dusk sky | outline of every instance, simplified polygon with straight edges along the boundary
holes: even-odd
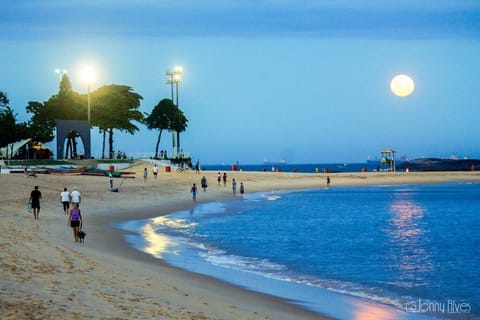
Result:
[[[67,69],[74,91],[86,93],[88,86],[80,81],[79,69],[87,64],[95,68],[97,76],[92,89],[108,84],[128,85],[144,97],[140,111],[149,113],[161,99],[170,97],[170,88],[166,83],[165,70],[180,64],[183,68],[179,104],[189,120],[187,131],[182,134],[182,148],[202,163],[255,163],[284,160],[292,163],[363,162],[369,157],[375,158],[387,147],[411,158],[428,156],[480,158],[480,81],[480,1],[436,0],[374,1],[333,0],[321,1],[284,0],[274,1],[182,1],[126,0],[24,1],[3,1],[0,5],[0,90],[6,93],[21,122],[27,119],[25,108],[29,101],[45,101],[58,91],[59,79],[54,68]],[[153,152],[158,132],[142,128],[135,136],[115,132],[115,149],[131,153]],[[406,74],[413,78],[416,90],[408,97],[397,97],[390,91],[390,80],[398,74]],[[101,154],[101,140],[95,127],[92,131],[93,155]],[[171,134],[164,132],[161,147],[171,152]]]

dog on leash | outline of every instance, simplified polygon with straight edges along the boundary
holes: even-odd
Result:
[[[84,243],[84,241],[86,234],[84,231],[80,230],[78,236],[79,234],[79,239],[80,243]]]

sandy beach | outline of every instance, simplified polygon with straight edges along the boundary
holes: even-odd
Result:
[[[208,277],[187,272],[170,266],[157,259],[133,249],[124,242],[122,232],[109,226],[113,223],[131,219],[149,218],[194,206],[189,190],[192,184],[200,185],[200,178],[205,175],[209,183],[208,192],[199,191],[198,202],[208,202],[233,198],[230,185],[231,178],[244,183],[247,193],[291,189],[321,188],[326,186],[326,174],[275,173],[271,172],[227,172],[229,185],[217,187],[217,172],[200,172],[166,173],[162,167],[157,180],[152,177],[150,163],[139,163],[127,171],[136,171],[136,179],[115,179],[114,186],[120,188],[118,193],[110,192],[108,177],[38,175],[36,179],[18,174],[0,174],[0,260],[2,276],[0,280],[0,315],[5,319],[323,319],[318,315],[277,298],[239,288]],[[446,182],[480,182],[480,172],[433,172],[429,173],[341,173],[329,174],[332,186],[441,183]],[[84,245],[75,243],[60,201],[60,193],[65,186],[71,191],[76,185],[82,196],[81,208],[87,236]],[[36,223],[26,205],[31,191],[36,184],[42,194],[40,220]],[[142,178],[145,166],[149,171],[147,182]]]

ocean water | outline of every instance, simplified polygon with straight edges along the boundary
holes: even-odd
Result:
[[[250,194],[243,199],[198,205],[191,210],[173,213],[169,215],[141,221],[128,221],[116,226],[127,231],[126,240],[136,248],[184,269],[209,275],[254,290],[279,296],[312,310],[341,319],[426,319],[434,317],[452,319],[480,319],[480,184],[454,184],[352,187],[333,187],[326,189]]]
[[[246,171],[274,171],[278,170],[282,172],[292,172],[307,173],[324,172],[325,168],[329,173],[342,172],[361,172],[363,169],[369,172],[377,170],[380,165],[380,161],[369,161],[371,162],[359,163],[328,163],[306,164],[276,163],[252,164],[238,164],[236,169]],[[202,170],[217,171],[229,171],[232,169],[232,165],[224,164],[215,164],[217,165],[210,164],[210,165],[201,165]]]

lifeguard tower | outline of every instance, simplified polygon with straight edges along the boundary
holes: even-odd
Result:
[[[395,172],[395,153],[397,152],[391,149],[386,149],[382,151],[381,152],[381,171],[386,171]]]

